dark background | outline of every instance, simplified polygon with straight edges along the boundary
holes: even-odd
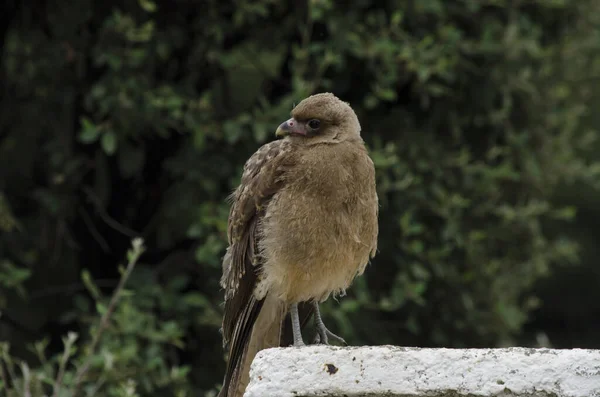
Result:
[[[596,243],[600,231],[598,142],[600,79],[600,3],[592,0],[438,0],[337,2],[324,0],[285,2],[272,0],[206,1],[174,0],[104,1],[5,1],[0,8],[0,357],[4,374],[0,385],[18,396],[23,374],[19,359],[31,370],[26,380],[36,396],[62,385],[62,396],[72,395],[77,370],[88,356],[91,364],[82,383],[86,395],[127,396],[134,388],[140,396],[212,396],[220,385],[225,364],[219,329],[221,319],[220,262],[226,245],[227,197],[239,181],[242,164],[259,146],[273,139],[277,125],[288,118],[293,105],[314,92],[331,91],[354,106],[376,167],[381,208],[379,254],[344,298],[324,305],[325,322],[351,344],[464,347],[529,346],[600,348],[600,279]],[[128,281],[126,290],[94,350],[90,345],[107,302],[115,289],[132,236],[143,236],[147,249]],[[63,360],[63,339],[70,330],[78,333],[79,338]]]

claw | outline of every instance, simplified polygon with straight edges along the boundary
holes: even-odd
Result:
[[[329,345],[330,338],[343,345],[347,345],[347,342],[341,337],[335,334],[329,330],[323,325],[322,327],[317,324],[317,333],[314,339],[314,344],[320,344]]]
[[[317,330],[317,334],[314,340],[316,344],[321,343],[325,345],[329,345],[329,338],[330,338],[344,345],[347,345],[346,341],[342,338],[333,333],[327,329],[322,320],[320,313],[319,307],[317,302],[314,302],[315,314],[315,321]]]
[[[325,332],[328,337],[335,340],[339,343],[344,344],[342,345],[347,345],[347,342],[341,337],[333,333],[326,328],[325,327]]]
[[[320,344],[321,338],[319,333],[317,333],[314,338],[313,343],[314,344]]]

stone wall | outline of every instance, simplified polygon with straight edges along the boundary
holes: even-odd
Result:
[[[310,346],[301,348],[279,348],[265,350],[259,353],[252,364],[251,381],[244,397],[302,397],[317,396],[362,397],[391,396],[456,397],[461,396],[600,397],[600,350],[585,350],[581,349],[565,350],[519,348],[491,349],[441,349],[407,348],[391,346],[365,347],[348,347]]]

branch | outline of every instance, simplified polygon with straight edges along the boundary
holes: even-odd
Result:
[[[107,327],[111,316],[120,298],[122,291],[136,264],[139,258],[144,251],[143,240],[142,238],[136,238],[132,240],[132,249],[128,253],[128,264],[111,299],[108,307],[102,317],[97,331],[93,338],[88,355],[83,364],[77,372],[75,378],[74,390],[72,396],[74,397],[78,394],[83,378],[90,366],[93,354],[97,348],[100,338]]]

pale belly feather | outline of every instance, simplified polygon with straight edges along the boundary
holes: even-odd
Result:
[[[370,246],[361,239],[359,226],[368,212],[356,201],[340,200],[332,202],[316,195],[311,197],[299,197],[291,190],[283,192],[273,199],[280,203],[269,208],[277,208],[279,213],[275,214],[268,211],[263,222],[260,248],[263,261],[263,276],[258,289],[263,294],[267,292],[286,302],[292,303],[314,299],[323,302],[331,293],[336,294],[344,291],[356,276],[362,272],[369,259]]]

